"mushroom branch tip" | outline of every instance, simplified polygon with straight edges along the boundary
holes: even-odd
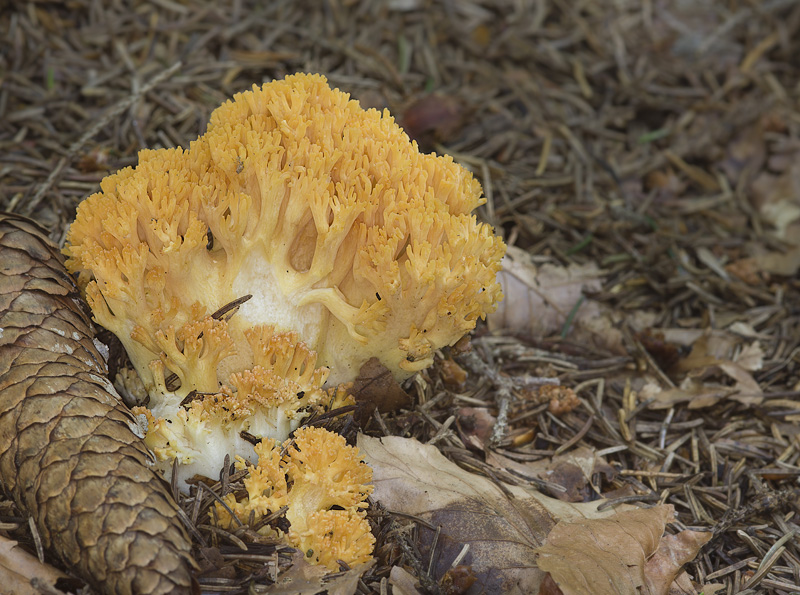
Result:
[[[104,178],[100,191],[80,204],[63,250],[99,324],[118,335],[150,397],[149,440],[165,459],[173,455],[215,477],[227,448],[254,461],[254,450],[240,438],[241,432],[281,441],[328,398],[323,387],[352,381],[366,361],[375,356],[400,380],[432,364],[436,348],[454,344],[503,297],[496,276],[506,247],[489,225],[478,222],[472,211],[485,201],[478,181],[450,157],[422,153],[386,111],[364,110],[344,92],[330,88],[322,75],[295,74],[236,95],[213,112],[206,132],[187,147],[141,151],[137,165]]]
[[[280,446],[273,440],[266,440],[257,445],[258,463],[250,466],[240,457],[235,464],[238,469],[250,469],[243,482],[248,495],[239,501],[232,492],[223,498],[224,505],[216,503],[213,511],[217,524],[225,528],[235,528],[236,523],[230,512],[242,523],[253,522],[257,524],[264,518],[277,513],[286,506],[286,518],[290,525],[286,533],[267,524],[260,529],[263,534],[281,533],[293,547],[305,553],[310,562],[323,565],[337,571],[339,559],[351,565],[367,562],[371,557],[375,541],[366,518],[367,497],[372,493],[372,469],[360,459],[358,449],[348,445],[342,436],[318,427],[305,427],[296,431],[293,438]]]

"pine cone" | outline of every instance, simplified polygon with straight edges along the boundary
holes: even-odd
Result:
[[[0,482],[19,507],[34,518],[44,546],[59,556],[68,568],[79,574],[101,593],[128,594],[197,593],[190,571],[196,565],[190,554],[190,542],[167,484],[151,470],[153,459],[143,443],[141,429],[108,380],[102,344],[94,341],[92,324],[72,279],[64,268],[61,253],[37,224],[18,216],[0,213]]]

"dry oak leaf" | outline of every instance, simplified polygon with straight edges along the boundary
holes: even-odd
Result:
[[[702,545],[711,538],[711,533],[684,531],[676,536],[662,537],[666,524],[675,516],[672,505],[661,505],[652,508],[624,511],[604,519],[588,519],[559,523],[549,534],[545,545],[537,550],[539,568],[548,572],[565,595],[666,595],[684,564],[694,558]]]
[[[465,593],[469,595],[480,593],[537,594],[544,573],[536,567],[534,553],[558,521],[606,517],[613,511],[597,512],[599,502],[573,504],[548,497],[535,490],[517,486],[503,485],[503,489],[486,478],[465,471],[443,456],[436,447],[422,444],[416,440],[390,436],[380,439],[359,435],[358,448],[363,458],[373,469],[374,499],[391,511],[420,517],[430,524],[442,527],[436,547],[437,557],[432,573],[436,580],[440,579],[465,546],[470,548],[461,563],[472,567],[478,581]],[[434,531],[420,530],[422,556],[428,555]]]
[[[504,329],[533,338],[543,338],[561,333],[568,318],[572,315],[567,336],[571,341],[618,354],[624,354],[623,337],[613,310],[586,297],[584,292],[596,292],[602,288],[604,274],[593,262],[582,265],[573,264],[566,268],[550,264],[536,265],[529,253],[510,245],[502,262],[502,271],[497,275],[505,296],[495,312],[486,315],[490,330]]]

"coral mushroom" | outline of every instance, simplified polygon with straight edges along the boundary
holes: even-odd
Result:
[[[448,156],[423,155],[388,114],[362,108],[346,94],[328,87],[324,76],[299,74],[237,95],[213,112],[207,132],[188,148],[141,151],[138,167],[124,169],[102,181],[102,191],[82,203],[67,240],[68,265],[86,289],[97,320],[121,338],[145,382],[152,376],[147,366],[159,353],[139,340],[142,332],[151,337],[171,326],[177,330],[248,294],[253,296],[228,323],[238,352],[226,368],[245,368],[249,355],[241,336],[246,327],[265,324],[296,332],[332,371],[332,382],[351,380],[365,361],[375,355],[400,378],[431,364],[433,349],[453,343],[471,329],[501,296],[495,277],[505,247],[488,225],[478,223],[470,212],[484,201],[477,180]]]
[[[332,569],[338,569],[338,559],[351,565],[368,561],[371,556],[375,540],[365,518],[366,498],[372,491],[372,469],[359,459],[358,449],[347,445],[343,437],[321,428],[305,427],[296,431],[293,439],[286,444],[286,454],[281,456],[282,448],[272,440],[264,441],[255,447],[259,457],[257,465],[249,467],[249,473],[244,482],[248,496],[238,502],[232,493],[224,498],[225,505],[244,523],[252,517],[255,522],[272,513],[277,513],[286,505],[286,518],[290,523],[288,542],[306,554],[310,561],[324,565]],[[232,528],[233,521],[224,506],[216,503],[215,512],[220,525]],[[245,468],[244,460],[238,459],[237,468]]]
[[[163,453],[180,450],[159,419],[178,429],[178,442],[190,440],[193,451],[211,447],[217,463],[231,445],[242,455],[236,436],[244,429],[258,437],[285,438],[311,406],[322,400],[321,384],[351,381],[369,358],[376,357],[400,379],[432,364],[434,349],[457,342],[487,312],[493,310],[502,293],[495,278],[505,246],[488,225],[479,223],[471,212],[483,202],[479,183],[450,157],[422,154],[386,111],[364,110],[344,92],[331,89],[321,75],[297,74],[239,94],[212,113],[207,132],[186,148],[141,151],[138,165],[103,179],[100,192],[83,201],[67,238],[67,264],[84,289],[97,321],[120,338],[147,390]],[[210,419],[228,415],[222,444],[209,438]],[[278,403],[284,407],[278,416],[267,411]],[[259,408],[264,413],[262,422],[251,421]],[[301,402],[290,403],[293,391]]]

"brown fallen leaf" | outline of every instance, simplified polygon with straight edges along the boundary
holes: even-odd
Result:
[[[588,488],[588,483],[586,477],[580,467],[571,462],[561,461],[550,469],[545,476],[548,481],[560,485],[565,488],[565,492],[554,494],[558,499],[570,502],[584,502],[589,501],[591,492]]]
[[[758,263],[756,258],[752,257],[741,258],[730,263],[725,266],[725,270],[735,276],[746,284],[754,286],[760,285],[764,282],[762,266]]]
[[[558,585],[549,573],[544,576],[538,595],[564,595],[563,591],[559,587]]]
[[[492,449],[488,449],[485,454],[485,459],[487,463],[503,471],[510,471],[519,477],[531,479],[544,477],[549,467],[550,459],[543,457],[534,461],[518,461],[503,455]]]
[[[783,252],[774,251],[755,256],[753,259],[761,273],[770,273],[776,275],[790,277],[795,276],[800,268],[800,246],[794,246]]]
[[[456,427],[463,442],[469,447],[479,451],[483,451],[491,438],[496,421],[495,416],[491,415],[487,408],[465,407],[460,407],[456,413]]]
[[[677,371],[684,372],[715,363],[724,359],[730,359],[741,340],[737,337],[726,331],[693,329],[663,329],[664,337],[685,347],[692,347],[687,356],[680,358],[676,367]]]
[[[55,590],[55,583],[60,579],[69,578],[64,573],[49,565],[43,564],[36,558],[18,546],[17,542],[0,536],[0,585],[2,585],[2,592],[11,595],[40,595],[44,586],[53,589],[52,593],[61,593]],[[39,586],[35,587],[30,583],[34,579],[38,579]]]
[[[432,93],[423,96],[412,103],[406,108],[401,118],[403,127],[409,136],[413,139],[426,144],[432,141],[446,142],[458,134],[463,126],[468,112],[467,107],[463,101],[455,97],[437,93]]]
[[[775,229],[774,234],[777,238],[796,244],[796,235],[789,233],[789,227],[800,218],[800,164],[795,160],[783,173],[777,176],[765,171],[760,174],[752,184],[753,202],[763,220],[773,225]]]
[[[653,399],[650,409],[668,408],[683,402],[689,403],[691,409],[708,407],[726,398],[746,404],[760,404],[763,400],[763,391],[752,374],[763,366],[764,351],[759,342],[744,343],[741,337],[727,331],[711,330],[705,331],[677,329],[662,329],[659,333],[665,341],[684,346],[691,346],[690,352],[672,365],[673,371],[681,377],[676,379],[677,387],[666,389],[652,382],[645,385],[639,392],[640,401]]]
[[[559,523],[548,536],[546,544],[537,550],[539,568],[548,572],[565,595],[665,595],[684,564],[694,558],[702,545],[711,538],[711,534],[684,531],[678,536],[662,537],[666,524],[675,516],[672,505],[661,505],[652,508],[624,511],[605,519],[588,519]]]
[[[800,269],[800,197],[800,166],[795,155],[790,157],[782,173],[775,175],[763,170],[752,184],[753,202],[763,221],[772,225],[773,229],[772,235],[786,243],[785,250],[757,253],[750,259],[761,274],[768,273],[782,276],[793,277]]]
[[[663,389],[655,383],[648,383],[638,392],[640,401],[651,401],[648,407],[652,409],[667,409],[679,403],[689,403],[689,409],[699,409],[709,407],[731,395],[732,392],[730,388],[717,385],[704,384],[687,379],[678,387],[667,389]]]
[[[571,502],[588,502],[595,492],[590,486],[592,476],[601,473],[612,479],[616,474],[616,470],[607,463],[602,457],[598,457],[594,449],[582,446],[573,449],[566,453],[552,457],[548,462],[546,471],[540,474],[541,479],[563,486],[567,491],[555,494],[558,499]]]
[[[669,595],[714,595],[719,592],[726,590],[726,585],[722,583],[706,583],[698,585],[694,585],[688,574],[684,570],[676,579],[670,587]]]
[[[648,559],[645,568],[646,582],[651,592],[659,595],[667,593],[673,583],[677,579],[682,566],[695,558],[701,547],[711,539],[713,534],[709,532],[704,532],[685,530],[676,534],[663,536],[654,555]],[[704,593],[708,593],[708,589],[704,589]]]
[[[551,457],[544,457],[535,461],[517,461],[492,450],[487,450],[485,454],[487,463],[499,469],[512,471],[516,475],[523,478],[538,478],[564,488],[563,492],[553,491],[552,493],[557,499],[569,502],[588,502],[595,492],[588,486],[593,476],[601,473],[611,479],[618,473],[603,458],[598,456],[593,448],[580,446],[565,453]]]
[[[362,366],[350,392],[355,398],[358,403],[364,403],[370,406],[377,407],[380,412],[390,412],[411,405],[411,398],[394,378],[392,374],[377,358],[372,357]]]
[[[572,265],[566,268],[549,264],[537,266],[527,252],[511,246],[502,261],[503,267],[498,276],[505,297],[495,312],[488,315],[487,320],[490,330],[503,329],[532,338],[544,338],[561,333],[569,320],[566,337],[577,343],[619,354],[625,353],[622,341],[623,337],[613,310],[586,297],[585,293],[599,291],[603,283],[603,273],[593,262],[582,265]]]
[[[636,334],[636,338],[664,371],[669,372],[678,361],[681,355],[679,345],[675,343],[667,341],[663,332],[652,328],[647,328]]]
[[[268,586],[258,585],[251,585],[249,591],[253,595],[263,594],[276,595],[314,595],[325,592],[329,595],[352,595],[356,592],[359,580],[365,572],[371,568],[375,563],[374,559],[367,563],[356,566],[342,573],[335,574],[330,580],[324,579],[328,571],[324,566],[309,564],[303,552],[296,552],[292,557],[292,564],[284,573],[279,576],[276,583]]]
[[[752,372],[760,370],[763,368],[763,361],[765,354],[761,345],[758,341],[756,341],[746,346],[735,356],[733,360],[737,365],[745,370]]]
[[[439,366],[442,379],[447,386],[452,387],[457,387],[463,384],[467,378],[467,372],[457,363],[452,358],[448,358],[441,361]]]
[[[256,593],[268,593],[272,595],[314,595],[322,589],[322,579],[328,571],[324,566],[311,564],[307,562],[303,553],[298,551],[292,555],[292,563],[287,570],[280,575],[275,583],[265,588],[256,586]]]
[[[544,541],[551,528],[560,520],[609,517],[611,511],[597,512],[598,502],[573,504],[548,497],[535,490],[517,486],[502,486],[511,497],[488,479],[465,471],[444,457],[436,447],[422,444],[416,440],[397,437],[372,438],[360,434],[357,445],[364,459],[373,469],[374,499],[390,510],[417,516],[442,529],[437,544],[437,560],[432,570],[433,577],[439,581],[466,544],[468,552],[461,562],[471,566],[477,580],[467,593],[491,593],[528,594],[537,592],[544,573],[534,565],[534,552]],[[420,546],[424,550],[429,547],[434,532],[422,530]]]

